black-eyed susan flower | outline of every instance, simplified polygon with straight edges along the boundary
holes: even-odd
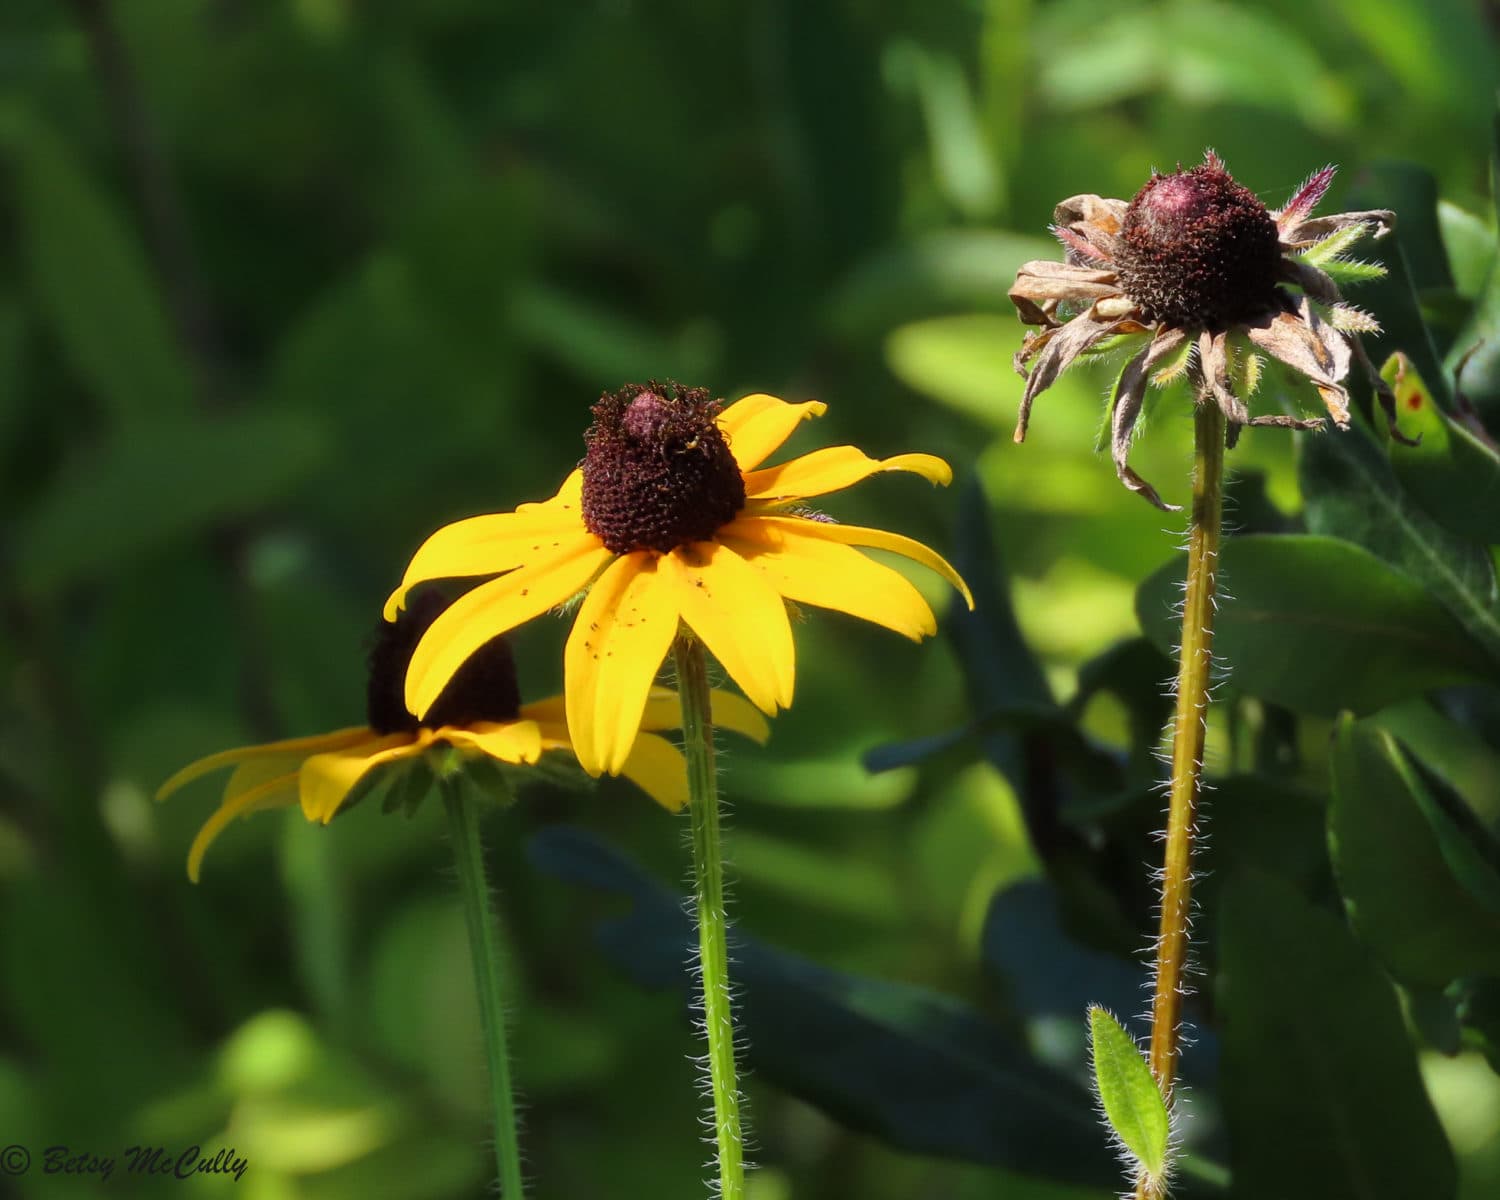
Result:
[[[841,524],[809,510],[805,502],[850,486],[877,472],[906,471],[945,486],[952,477],[946,462],[927,454],[905,454],[877,461],[850,445],[822,449],[772,467],[761,466],[802,421],[826,411],[820,402],[791,403],[757,393],[722,410],[705,389],[652,382],[605,395],[594,407],[585,458],[552,498],[505,513],[469,518],[440,529],[417,551],[385,611],[394,618],[410,588],[432,579],[492,575],[436,619],[412,654],[404,701],[415,713],[430,713],[456,673],[490,639],[584,592],[565,650],[567,721],[578,760],[591,774],[625,771],[656,675],[682,624],[693,632],[758,709],[773,715],[792,701],[796,660],[786,601],[840,610],[918,640],[937,629],[931,608],[906,577],[860,553],[860,546],[890,551],[935,570],[970,599],[964,581],[943,558],[918,541],[878,529]]]
[[[455,671],[421,720],[402,703],[403,681],[414,646],[449,602],[428,590],[395,620],[381,624],[370,654],[367,693],[367,724],[321,734],[226,750],[195,761],[172,776],[158,789],[158,800],[213,772],[233,767],[218,808],[197,834],[189,852],[188,874],[196,883],[207,846],[236,818],[299,803],[307,821],[325,824],[364,793],[382,767],[424,759],[430,751],[488,758],[504,765],[534,765],[546,752],[572,753],[562,697],[522,704],[509,645],[504,637],[490,638]],[[660,734],[679,725],[677,696],[666,689],[654,689],[645,701],[641,734],[619,771],[667,809],[679,810],[689,799],[686,767],[680,750]],[[714,724],[763,742],[770,732],[764,717],[737,695],[716,691],[711,699]],[[413,764],[426,771],[426,761]]]
[[[1253,394],[1267,354],[1311,381],[1336,425],[1349,425],[1348,395],[1343,385],[1359,333],[1379,330],[1373,317],[1343,302],[1337,280],[1352,282],[1382,274],[1380,267],[1348,260],[1345,253],[1364,235],[1384,236],[1393,226],[1394,214],[1382,210],[1311,216],[1336,173],[1331,165],[1313,174],[1282,209],[1273,212],[1234,179],[1211,150],[1197,168],[1153,176],[1130,202],[1093,195],[1073,196],[1056,206],[1053,230],[1066,248],[1066,262],[1036,261],[1022,265],[1010,294],[1023,322],[1040,327],[1026,336],[1014,362],[1026,382],[1014,440],[1023,441],[1033,400],[1081,355],[1136,334],[1142,341],[1120,373],[1109,409],[1114,467],[1125,486],[1163,509],[1172,509],[1127,463],[1128,449],[1148,384],[1164,384],[1186,373],[1199,403],[1215,403],[1225,415],[1230,446],[1246,424],[1316,429],[1323,420],[1249,413],[1245,398]]]

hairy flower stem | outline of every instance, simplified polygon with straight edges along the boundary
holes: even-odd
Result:
[[[724,1200],[742,1200],[744,1193],[743,1152],[734,1046],[734,1029],[728,978],[727,921],[724,902],[723,869],[709,689],[705,655],[701,642],[679,635],[674,647],[689,782],[695,882],[695,908],[698,921],[704,1026],[707,1039],[719,1176],[719,1196]]]
[[[1176,695],[1170,792],[1163,872],[1160,933],[1157,943],[1149,1064],[1165,1098],[1171,1099],[1180,1032],[1184,972],[1188,956],[1192,874],[1191,862],[1201,782],[1212,659],[1213,627],[1223,500],[1225,417],[1213,399],[1201,399],[1195,406],[1195,456],[1194,485]],[[1162,1193],[1139,1182],[1137,1197],[1147,1200]]]
[[[474,798],[463,796],[463,776],[459,772],[440,779],[462,894],[490,1078],[496,1152],[502,1200],[521,1200],[524,1194],[518,1145],[516,1109],[507,1044],[503,968],[500,951],[494,939],[495,915],[490,890],[486,879],[479,835],[478,807]]]

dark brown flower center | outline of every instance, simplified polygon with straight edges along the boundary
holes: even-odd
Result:
[[[1191,170],[1154,176],[1131,201],[1124,220],[1122,245],[1116,259],[1120,285],[1144,310],[1147,320],[1190,329],[1221,328],[1273,308],[1281,253],[1277,228],[1266,208],[1252,192],[1236,182],[1215,158]]]
[[[503,636],[492,639],[469,657],[449,682],[423,720],[409,712],[404,703],[405,675],[417,642],[452,601],[429,589],[415,594],[395,622],[383,622],[376,631],[369,657],[367,692],[367,719],[369,727],[380,735],[449,726],[464,727],[480,722],[501,723],[516,720],[519,714],[520,695],[511,648]]]
[[[592,407],[594,422],[585,435],[582,502],[584,524],[615,554],[647,549],[667,553],[686,543],[710,539],[743,508],[746,497],[743,478],[716,421],[720,406],[705,389],[654,381],[606,394]]]

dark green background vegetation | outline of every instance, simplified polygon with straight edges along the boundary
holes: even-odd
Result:
[[[1124,491],[1094,446],[1109,369],[1079,368],[1040,401],[1026,446],[1012,445],[1019,329],[1004,295],[1019,262],[1058,255],[1045,230],[1055,201],[1081,191],[1120,196],[1210,145],[1273,207],[1325,161],[1344,167],[1325,210],[1392,205],[1403,222],[1391,280],[1354,295],[1388,325],[1375,359],[1404,348],[1450,410],[1452,361],[1481,342],[1463,385],[1492,430],[1500,427],[1500,303],[1489,170],[1496,67],[1492,6],[1453,0],[874,3],[849,0],[355,3],[351,0],[9,0],[0,17],[0,1136],[33,1151],[24,1196],[100,1196],[99,1183],[40,1176],[42,1146],[231,1145],[251,1163],[244,1180],[193,1180],[184,1192],[266,1200],[481,1197],[489,1174],[483,1068],[463,930],[435,805],[408,822],[365,804],[321,830],[289,811],[235,825],[210,852],[199,888],[185,880],[185,849],[216,799],[208,784],[154,807],[154,786],[198,753],[360,721],[366,638],[411,549],[442,521],[546,496],[577,459],[594,397],[650,375],[830,404],[796,444],[943,453],[958,474],[951,492],[888,476],[829,502],[831,513],[900,529],[952,554],[985,602],[925,647],[823,612],[798,625],[798,698],[765,751],[736,748],[725,763],[757,1171],[751,1200],[1106,1197],[1114,1170],[1082,1084],[1085,1003],[1138,1012],[1153,921],[1149,883],[1176,524]],[[1203,887],[1201,1040],[1188,1055],[1193,1193],[1285,1197],[1490,1197],[1500,1185],[1500,852],[1500,623],[1494,462],[1432,413],[1423,455],[1404,458],[1364,422],[1342,436],[1251,430],[1231,457],[1235,496],[1223,648],[1233,662],[1211,733],[1214,874]],[[513,1018],[535,1197],[696,1197],[705,1177],[674,886],[687,871],[682,826],[623,783],[538,789],[487,827],[518,984]],[[1134,456],[1170,501],[1187,495],[1188,400],[1163,395]],[[528,696],[559,691],[563,623],[543,619],[519,639]],[[120,1177],[108,1194],[162,1196],[177,1184]],[[1317,404],[1271,379],[1258,403]]]

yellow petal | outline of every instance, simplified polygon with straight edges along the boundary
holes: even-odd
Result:
[[[957,571],[940,555],[916,540],[878,529],[779,515],[747,516],[726,526],[720,531],[723,536],[737,537],[756,536],[745,531],[758,526],[782,529],[831,542],[882,549],[910,559],[938,573],[958,590],[972,611],[974,604],[969,588]]]
[[[665,560],[649,552],[639,551],[618,558],[595,582],[579,610],[565,648],[566,711],[570,735],[580,764],[592,775],[620,772],[635,740],[649,691],[678,627],[677,602],[669,580],[659,575],[658,564]]]
[[[736,522],[734,528],[722,530],[719,536],[767,578],[776,591],[792,600],[842,612],[887,627],[915,641],[936,633],[936,618],[918,590],[899,573],[873,560],[851,547],[752,519]]]
[[[207,848],[233,819],[271,808],[288,806],[295,802],[297,779],[295,772],[265,779],[257,786],[244,791],[218,809],[201,828],[190,847],[187,863],[187,873],[193,883],[199,882],[201,863]]]
[[[246,792],[258,789],[271,780],[296,773],[305,755],[281,754],[245,761],[238,765],[229,777],[221,797],[221,804],[230,804]]]
[[[952,471],[944,460],[928,454],[905,454],[882,460],[872,459],[854,446],[837,446],[821,449],[779,465],[748,473],[745,478],[747,497],[752,500],[792,500],[827,494],[850,486],[875,473],[889,471],[906,471],[918,474],[937,485],[946,486],[952,481]]]
[[[399,733],[371,739],[363,745],[309,757],[299,770],[299,789],[302,809],[306,820],[328,824],[355,785],[371,770],[385,762],[420,754],[431,739],[406,733]]]
[[[619,773],[628,778],[669,811],[679,811],[689,802],[689,786],[685,759],[681,752],[664,738],[652,733],[640,733]]]
[[[514,512],[478,516],[450,523],[429,536],[412,557],[400,585],[385,602],[384,620],[393,622],[404,606],[406,594],[415,586],[431,580],[503,573],[550,556],[560,539],[570,539],[583,530],[580,501],[576,498],[569,502],[552,501],[524,506]]]
[[[718,424],[727,437],[732,454],[741,470],[748,471],[757,466],[787,440],[802,420],[823,415],[827,405],[817,401],[792,404],[765,394],[746,396],[719,415]]]
[[[534,701],[520,706],[519,715],[522,719],[531,720],[544,725],[566,722],[565,698],[561,694],[538,701]]]
[[[681,547],[663,558],[664,569],[673,572],[681,616],[749,699],[766,714],[772,715],[792,702],[795,674],[795,650],[784,602],[762,573],[753,568],[727,546],[716,542],[700,542]]]
[[[258,758],[282,755],[302,755],[338,749],[354,744],[371,736],[369,729],[362,727],[352,727],[318,735],[231,749],[201,758],[179,770],[157,789],[157,801],[163,800],[184,786],[214,771]]]
[[[445,740],[456,746],[472,748],[500,761],[519,764],[529,764],[537,762],[542,750],[542,736],[537,722],[528,718],[504,723],[478,723],[468,728],[445,727],[437,731],[436,740]]]
[[[711,720],[714,728],[737,733],[763,745],[769,740],[770,726],[765,716],[752,704],[736,693],[713,688],[711,692]],[[677,693],[669,689],[657,688],[652,691],[645,709],[641,726],[642,730],[673,730],[681,727],[680,699]]]
[[[405,682],[405,701],[409,710],[423,717],[464,662],[488,641],[574,596],[613,555],[594,536],[586,531],[548,547],[548,556],[476,587],[445,610],[423,635],[412,655]]]

